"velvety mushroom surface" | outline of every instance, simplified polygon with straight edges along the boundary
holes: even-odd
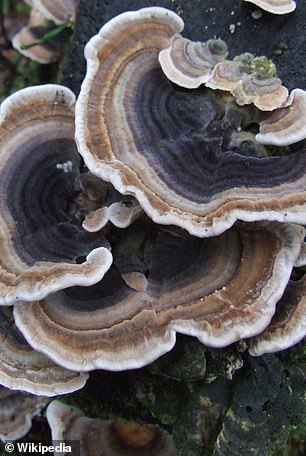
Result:
[[[252,3],[257,6],[263,9],[264,10],[274,14],[286,14],[294,11],[296,7],[296,2],[292,0],[244,0],[244,1]]]
[[[62,53],[65,39],[67,38],[67,34],[62,35],[43,43],[31,46],[31,44],[35,43],[54,28],[54,23],[49,20],[45,17],[41,15],[37,9],[33,8],[30,13],[28,24],[21,28],[12,38],[12,44],[15,49],[23,55],[42,64],[46,64],[57,61],[60,57]]]
[[[250,354],[257,356],[267,353],[274,352],[287,349],[301,340],[306,336],[306,276],[298,281],[290,281],[281,300],[277,304],[276,312],[270,324],[265,331],[249,341],[249,350]]]
[[[97,232],[103,228],[110,222],[117,227],[124,228],[128,226],[141,215],[142,210],[137,201],[132,197],[123,195],[116,191],[112,185],[103,181],[89,172],[84,172],[79,176],[78,183],[80,191],[79,202],[83,202],[84,212],[84,219],[82,223],[83,228],[90,232]]]
[[[221,347],[243,338],[258,334],[268,325],[274,313],[276,303],[281,296],[289,279],[292,267],[299,254],[305,231],[297,225],[270,223],[248,224],[235,227],[214,238],[203,238],[194,237],[175,227],[164,228],[145,221],[138,221],[125,230],[113,229],[110,241],[113,247],[114,263],[101,282],[88,288],[75,287],[50,295],[42,301],[17,304],[14,308],[15,323],[31,346],[44,353],[60,365],[79,371],[98,369],[121,370],[139,367],[149,363],[171,349],[175,343],[175,333],[179,332],[197,337],[205,345]]]
[[[2,103],[0,111],[0,234],[1,240],[0,263],[0,304],[11,304],[18,300],[27,300],[40,299],[53,291],[73,285],[90,285],[99,281],[111,264],[112,256],[108,249],[101,246],[106,243],[102,235],[94,235],[85,231],[77,217],[77,194],[74,183],[79,173],[79,160],[74,141],[74,94],[64,87],[55,85],[46,85],[24,89],[14,94]]]
[[[4,387],[0,387],[0,438],[2,441],[15,440],[22,438],[30,430],[32,423],[32,418],[40,413],[41,410],[45,407],[47,400],[43,397],[35,396],[17,391],[13,391]]]
[[[32,0],[33,7],[37,9],[41,15],[57,24],[63,23],[67,21],[74,21],[75,17],[78,0]]]
[[[225,60],[218,63],[213,67],[206,85],[209,88],[229,91],[234,96],[236,103],[242,106],[253,103],[259,109],[263,111],[272,111],[281,106],[287,101],[288,95],[288,91],[286,87],[282,85],[281,80],[277,77],[275,65],[270,60],[265,57],[256,57],[250,53],[245,53],[235,57],[233,60]]]
[[[54,401],[48,406],[47,413],[47,418],[52,434],[53,441],[77,441],[80,445],[80,456],[149,456],[175,456],[176,452],[172,438],[168,433],[156,425],[146,424],[142,424],[132,421],[124,421],[120,420],[106,421],[90,418],[84,415],[82,411],[76,408],[63,404],[58,401]]]
[[[76,137],[79,150],[91,172],[112,183],[120,193],[134,195],[145,211],[156,223],[180,225],[196,236],[207,236],[219,234],[228,228],[238,219],[249,221],[266,219],[299,223],[306,223],[305,199],[306,195],[306,153],[303,145],[293,153],[286,155],[277,152],[272,156],[263,156],[256,148],[248,151],[231,147],[231,135],[243,127],[233,121],[215,93],[209,89],[185,90],[172,84],[163,73],[158,62],[159,51],[168,47],[171,37],[180,32],[183,26],[182,20],[171,11],[156,7],[121,14],[108,23],[90,40],[85,49],[87,72],[76,107]]]
[[[221,40],[210,40],[206,43],[197,42],[193,42],[177,34],[171,38],[169,47],[163,50],[159,54],[159,61],[164,72],[168,79],[185,88],[196,88],[209,80],[210,72],[215,64],[220,61],[224,60],[228,53],[226,44]]]
[[[291,92],[284,108],[275,110],[259,123],[259,132],[256,136],[257,141],[262,144],[267,144],[279,146],[286,146],[300,141],[306,139],[306,91],[299,89],[295,89]]]
[[[83,387],[88,377],[88,374],[80,374],[58,366],[42,354],[35,351],[28,345],[20,332],[15,326],[11,307],[0,307],[0,382],[3,386],[17,390],[25,391],[36,395],[53,396],[60,394],[65,394],[74,391]]]

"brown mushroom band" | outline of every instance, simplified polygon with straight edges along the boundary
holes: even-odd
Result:
[[[0,232],[3,243],[0,254],[0,300],[2,304],[10,304],[19,299],[38,299],[57,288],[78,284],[82,284],[86,273],[81,264],[86,256],[94,249],[106,244],[104,237],[100,234],[89,233],[82,228],[78,215],[78,192],[75,184],[79,171],[79,158],[74,141],[74,95],[67,89],[53,84],[25,89],[13,95],[1,105],[0,134],[0,155],[1,159],[0,180]],[[102,247],[97,254],[104,258],[107,264],[110,260],[110,253]],[[101,265],[96,264],[96,270],[101,269]]]
[[[33,347],[43,352],[57,363],[74,370],[91,370],[97,368],[120,370],[143,366],[170,350],[175,345],[175,331],[195,336],[205,344],[212,346],[225,346],[244,337],[249,337],[261,331],[268,325],[275,310],[275,305],[285,289],[294,263],[299,253],[305,230],[295,225],[268,223],[239,225],[214,238],[204,238],[192,237],[176,227],[165,228],[139,219],[136,224],[124,230],[113,229],[112,239],[114,263],[101,282],[91,287],[75,287],[50,295],[43,301],[15,305],[14,312],[16,324]]]
[[[53,441],[67,441],[71,442],[76,441],[80,442],[83,456],[96,454],[97,447],[101,455],[110,456],[130,456],[134,455],[141,456],[176,456],[176,452],[172,437],[168,432],[156,425],[147,424],[143,424],[133,421],[118,420],[108,421],[86,417],[83,412],[77,408],[66,405],[58,401],[53,401],[48,407],[46,415],[52,434]],[[94,434],[95,438],[91,438]]]
[[[305,201],[306,191],[306,157],[304,144],[289,150],[286,156],[283,150],[276,150],[271,157],[255,147],[243,152],[231,146],[231,136],[244,126],[232,121],[228,107],[206,89],[202,88],[192,91],[179,88],[168,81],[161,69],[158,60],[159,51],[168,46],[170,37],[182,26],[179,18],[172,13],[161,8],[148,8],[132,13],[125,13],[110,21],[87,45],[85,53],[88,64],[87,74],[77,103],[76,116],[76,136],[80,152],[90,170],[104,179],[110,181],[120,192],[133,194],[150,217],[157,222],[176,224],[199,236],[213,235],[222,232],[239,219],[248,221],[266,219],[301,223],[306,221]]]
[[[59,366],[42,354],[36,351],[31,347],[27,343],[22,335],[15,325],[12,312],[12,307],[0,307],[0,379],[1,385],[17,390],[27,391],[27,392],[38,395],[51,396],[68,393],[74,391],[83,387],[88,377],[87,374],[80,374],[69,370]]]

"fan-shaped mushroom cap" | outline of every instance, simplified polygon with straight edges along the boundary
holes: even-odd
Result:
[[[32,0],[33,7],[37,9],[42,16],[52,21],[56,24],[60,24],[69,21],[74,21],[76,12],[77,5],[79,0]]]
[[[296,344],[306,336],[306,276],[298,281],[290,281],[285,291],[283,296],[277,304],[276,312],[269,326],[260,334],[249,341],[249,351],[251,355],[259,356],[265,353],[269,353],[284,350]]]
[[[296,2],[292,0],[243,0],[252,3],[266,11],[267,11],[274,14],[286,14],[292,12],[296,9]]]
[[[113,203],[109,206],[102,207],[88,214],[82,224],[83,228],[90,232],[94,232],[98,231],[104,227],[109,221],[115,226],[119,228],[125,228],[129,226],[136,219],[142,214],[142,210],[137,201],[135,199],[128,202],[120,201]]]
[[[84,200],[84,205],[87,210],[82,224],[83,228],[90,232],[95,232],[101,230],[109,221],[115,226],[121,228],[126,228],[136,219],[141,215],[142,210],[136,199],[129,196],[124,196],[117,192],[111,184],[107,183],[90,173],[84,173],[79,176],[79,184],[81,191],[80,199]]]
[[[63,41],[61,37],[57,35],[56,39],[49,40],[47,43],[37,44],[34,46],[24,48],[24,46],[30,45],[38,41],[41,37],[49,32],[54,28],[54,24],[40,14],[36,9],[32,9],[29,19],[28,24],[21,28],[21,30],[12,37],[12,46],[19,52],[26,57],[27,57],[42,64],[48,64],[56,61],[61,57],[63,46]]]
[[[0,258],[0,304],[8,305],[18,300],[26,300],[40,299],[53,291],[74,285],[88,286],[99,281],[112,262],[111,252],[102,246],[104,237],[87,233],[74,218],[74,204],[75,192],[73,184],[76,176],[79,172],[79,160],[73,138],[74,132],[74,94],[64,87],[56,85],[47,85],[24,89],[14,94],[2,103],[0,111],[0,237],[1,241]],[[75,264],[77,259],[87,255],[87,260],[81,264]]]
[[[176,454],[172,437],[158,426],[149,424],[142,424],[132,421],[112,420],[114,421],[104,421],[87,417],[78,409],[61,403],[58,401],[54,401],[47,407],[47,418],[52,434],[52,439],[56,441],[62,440],[75,441],[80,441],[80,456],[96,456],[100,455],[107,456],[133,456],[137,454],[139,456],[175,456]]]
[[[251,53],[246,53],[236,57],[233,61],[227,60],[217,63],[212,70],[206,84],[209,88],[229,91],[234,97],[236,102],[241,106],[252,103],[259,109],[265,111],[271,111],[281,106],[288,99],[288,92],[287,88],[283,86],[280,79],[276,77],[275,65],[265,57],[254,57]]]
[[[303,149],[287,156],[261,157],[254,149],[248,156],[229,146],[231,132],[238,128],[225,116],[221,120],[220,107],[214,103],[218,94],[209,90],[183,90],[171,84],[163,74],[158,61],[158,52],[167,46],[172,35],[178,33],[182,27],[182,20],[172,12],[159,8],[148,8],[135,12],[125,13],[111,20],[86,46],[87,72],[76,107],[76,137],[79,150],[91,172],[112,183],[119,192],[135,196],[146,213],[157,223],[178,225],[198,236],[210,236],[218,234],[228,228],[238,219],[249,221],[265,219],[301,223],[306,223],[305,203],[306,189],[306,155]]]
[[[198,42],[194,42],[177,34],[172,37],[170,41],[170,46],[159,53],[159,61],[164,72],[168,79],[181,86],[187,88],[196,88],[209,80],[211,70],[217,62],[225,59],[227,55],[227,47],[224,41],[220,40],[211,40],[206,43]]]
[[[291,92],[285,107],[277,109],[266,118],[260,122],[259,132],[256,136],[256,140],[260,143],[281,146],[290,145],[306,138],[306,91],[299,89],[295,89]]]
[[[25,393],[13,391],[4,387],[0,387],[0,439],[3,441],[12,440],[16,440],[23,437],[30,430],[32,423],[32,418],[38,414],[43,409],[47,402],[46,398],[35,396]]]
[[[15,326],[11,308],[7,307],[1,307],[0,312],[0,383],[4,386],[16,390],[21,390],[38,395],[51,396],[68,393],[74,391],[83,387],[89,375],[74,372],[57,365],[42,354],[35,351],[27,344],[22,335]]]
[[[60,365],[79,371],[99,368],[114,370],[121,370],[140,367],[149,363],[171,349],[175,343],[175,332],[196,336],[205,345],[221,347],[258,333],[266,327],[274,314],[275,304],[281,296],[289,279],[293,264],[298,256],[305,231],[297,225],[281,224],[248,224],[232,228],[216,238],[202,238],[193,237],[174,227],[168,229],[149,223],[140,224],[140,220],[125,230],[114,230],[112,239],[114,264],[100,283],[87,289],[75,287],[49,296],[43,301],[16,305],[14,309],[15,322],[31,346],[44,353]]]

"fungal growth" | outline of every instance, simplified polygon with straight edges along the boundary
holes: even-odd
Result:
[[[306,137],[306,91],[299,89],[293,89],[284,107],[275,110],[259,123],[259,132],[256,136],[257,141],[262,144],[267,144],[279,146],[286,146],[304,140]]]
[[[39,14],[58,25],[63,23],[69,21],[73,22],[75,19],[76,11],[79,0],[31,0],[30,2],[26,1],[27,3],[39,12]]]
[[[54,28],[54,24],[39,13],[36,9],[32,9],[29,18],[28,23],[15,34],[12,39],[12,45],[18,52],[27,57],[42,64],[46,64],[54,62],[58,60],[62,54],[63,40],[59,35],[56,39],[50,40],[46,43],[37,44],[37,43],[44,35],[48,33]],[[35,42],[36,45],[32,46]]]
[[[175,456],[176,452],[172,438],[166,431],[162,430],[159,426],[151,424],[142,424],[132,421],[115,420],[111,421],[106,421],[90,418],[84,415],[82,411],[76,408],[63,404],[58,401],[54,401],[48,406],[47,413],[47,418],[52,434],[53,441],[80,441],[80,452],[81,456],[88,456],[96,454],[96,448],[99,448],[99,452],[105,456],[128,456],[132,455],[145,456]],[[91,439],[93,434],[96,439]]]
[[[0,439],[5,442],[6,441],[18,440],[27,434],[31,427],[32,423],[32,418],[40,413],[47,403],[46,398],[37,396],[35,396],[17,391],[13,391],[4,387],[0,387]]]
[[[211,71],[215,64],[225,59],[228,53],[226,43],[222,40],[210,40],[206,43],[196,42],[191,41],[178,34],[171,38],[169,47],[161,51],[158,58],[163,71],[169,80],[183,87],[190,88],[196,88],[205,83],[209,80]]]
[[[71,371],[57,365],[42,354],[34,350],[28,345],[20,332],[15,325],[12,312],[12,307],[0,307],[0,382],[2,386],[16,390],[28,392],[36,395],[53,396],[60,394],[65,394],[82,388],[86,382],[88,375]]]
[[[244,1],[252,3],[266,11],[267,11],[274,14],[278,14],[280,15],[289,13],[293,12],[296,8],[296,2],[292,0],[244,0]]]
[[[255,57],[250,53],[246,53],[235,57],[232,61],[226,60],[216,64],[212,70],[210,77],[206,83],[206,86],[212,89],[216,89],[228,91],[234,96],[235,102],[241,106],[252,103],[259,109],[265,111],[272,111],[285,103],[288,97],[288,90],[282,85],[281,80],[277,77],[275,65],[265,57]]]
[[[75,17],[78,0],[24,0],[31,8],[28,24],[12,37],[12,44],[15,49],[23,55],[42,64],[47,64],[57,61],[61,56],[65,47],[69,33],[68,28],[75,19]],[[43,38],[49,35],[50,37],[44,41]],[[58,28],[56,33],[56,26],[63,26]]]
[[[134,196],[150,218],[157,223],[178,225],[194,235],[202,237],[216,235],[226,230],[237,220],[253,221],[260,220],[284,221],[305,224],[306,179],[305,175],[306,157],[303,143],[294,153],[284,154],[278,150],[271,156],[254,147],[244,151],[232,146],[232,137],[240,130],[247,129],[249,124],[239,123],[232,114],[227,94],[221,94],[206,88],[195,90],[184,90],[172,84],[163,73],[158,58],[160,51],[169,48],[172,37],[177,35],[183,28],[182,20],[172,12],[161,8],[155,7],[122,14],[108,22],[86,45],[87,72],[76,107],[76,138],[79,151],[90,171],[106,181],[111,182],[120,193]],[[250,95],[257,82],[252,80],[251,86],[245,89]],[[261,61],[256,63],[257,72],[263,65]],[[277,98],[282,104],[283,100],[278,94]]]
[[[74,285],[90,285],[99,281],[109,267],[112,261],[111,253],[104,245],[108,246],[103,235],[87,233],[81,226],[77,218],[76,195],[74,182],[79,172],[79,159],[73,138],[74,132],[74,95],[65,87],[54,85],[46,85],[20,90],[2,103],[0,113],[0,155],[1,159],[0,180],[0,233],[2,238],[0,257],[0,304],[9,305],[19,300],[29,301],[42,298],[53,291]]]
[[[141,215],[142,210],[136,199],[132,197],[122,195],[114,189],[112,185],[103,181],[89,172],[80,174],[78,179],[78,183],[80,191],[79,201],[80,205],[84,207],[84,219],[82,223],[83,228],[90,232],[96,232],[104,228],[109,221],[115,226],[121,228],[126,228]]]
[[[171,349],[175,343],[176,332],[197,337],[203,344],[214,347],[226,346],[242,338],[250,337],[264,330],[274,314],[276,303],[280,298],[288,282],[293,265],[298,257],[305,234],[301,226],[287,224],[265,223],[239,225],[214,238],[200,238],[191,236],[176,227],[161,227],[147,220],[139,220],[125,230],[115,229],[108,235],[113,249],[114,263],[101,282],[89,288],[75,287],[50,295],[42,301],[17,304],[14,308],[15,323],[29,344],[46,355],[58,364],[77,371],[87,371],[95,369],[121,370],[137,368],[146,365]]]
[[[298,281],[290,281],[283,296],[277,305],[276,312],[269,326],[260,334],[249,341],[249,351],[251,355],[257,356],[268,353],[284,350],[294,345],[303,339],[306,335],[306,278],[304,277]]]

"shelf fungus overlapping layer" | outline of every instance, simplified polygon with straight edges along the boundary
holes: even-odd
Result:
[[[171,81],[186,88],[196,88],[205,83],[209,80],[211,71],[215,64],[225,59],[228,53],[226,43],[220,39],[216,40],[208,40],[207,43],[195,42],[185,38],[178,33],[171,38],[169,47],[161,51],[158,58],[164,73]]]
[[[209,80],[206,82],[206,86],[215,90],[217,89],[231,92],[236,102],[241,106],[253,103],[259,109],[263,111],[272,111],[280,107],[287,101],[288,95],[288,91],[276,74],[276,70],[275,66],[270,60],[265,57],[256,57],[250,53],[246,53],[235,57],[233,60],[225,60],[218,63],[212,69]]]
[[[135,220],[140,216],[143,211],[135,198],[129,196],[125,196],[116,191],[112,185],[103,181],[99,178],[88,172],[84,172],[79,177],[78,182],[81,193],[80,199],[84,199],[84,207],[87,209],[84,213],[84,219],[82,223],[82,227],[89,232],[97,232],[106,226],[108,222],[119,228],[126,228]]]
[[[47,407],[47,418],[51,431],[53,441],[57,441],[79,442],[80,446],[80,456],[130,456],[134,455],[141,456],[173,456],[177,455],[171,435],[157,425],[149,424],[143,424],[133,421],[122,420],[118,419],[109,421],[86,417],[83,412],[77,408],[66,405],[58,401],[54,401]],[[95,438],[91,438],[94,434]]]
[[[276,312],[270,324],[264,332],[250,340],[249,345],[249,350],[250,354],[257,356],[261,355],[265,353],[274,352],[287,349],[302,340],[306,335],[306,276],[298,281],[290,281],[281,300],[277,303]]]
[[[61,36],[51,39],[47,42],[38,43],[39,40],[45,35],[51,32],[54,28],[54,23],[50,22],[47,18],[41,15],[36,9],[32,9],[30,13],[28,23],[17,32],[12,38],[12,44],[15,49],[23,55],[42,64],[46,64],[54,62],[58,60],[62,54],[64,43],[67,38],[67,34],[65,33]],[[34,46],[31,45],[36,42]]]
[[[305,233],[303,228],[297,225],[261,222],[236,226],[217,237],[203,238],[191,236],[179,228],[158,226],[146,220],[138,221],[125,230],[113,229],[110,240],[113,247],[114,263],[101,282],[89,288],[73,287],[50,295],[42,301],[17,304],[14,308],[14,317],[17,326],[31,346],[44,353],[58,364],[77,371],[87,371],[99,368],[111,370],[122,370],[140,367],[149,363],[171,349],[175,343],[176,332],[197,337],[205,345],[217,347],[226,346],[235,341],[258,334],[268,325],[274,313],[276,303],[280,298],[288,282],[292,268],[299,254]]]
[[[299,89],[293,89],[284,107],[275,110],[259,123],[259,132],[256,136],[257,141],[262,144],[267,144],[279,146],[285,146],[304,140],[306,137],[306,91]]]
[[[14,94],[2,103],[0,113],[0,155],[1,159],[0,180],[0,236],[1,240],[0,263],[0,305],[10,305],[19,300],[27,301],[41,299],[53,291],[74,285],[88,286],[99,281],[112,262],[112,256],[108,249],[100,246],[106,244],[102,235],[88,233],[81,227],[81,223],[77,218],[77,194],[74,184],[79,172],[79,160],[74,141],[74,96],[70,90],[58,85],[46,85],[24,89]]]
[[[20,439],[30,430],[32,423],[32,418],[40,413],[42,409],[46,406],[47,402],[46,397],[35,396],[18,391],[14,391],[0,386],[0,439],[3,441],[8,441]]]
[[[65,394],[82,388],[86,382],[88,375],[83,373],[77,373],[59,366],[42,354],[32,349],[26,342],[24,338],[14,323],[12,312],[12,307],[0,307],[0,381],[1,385],[11,389],[25,391],[36,395],[53,396],[60,394]]]
[[[275,65],[265,57],[256,57],[250,53],[241,54],[232,60],[225,60],[228,53],[226,44],[221,40],[208,40],[207,43],[193,42],[179,35],[174,35],[171,39],[168,47],[159,53],[159,61],[163,71],[169,80],[182,87],[190,89],[199,87],[202,83],[211,89],[229,91],[234,97],[236,103],[242,106],[253,103],[259,110],[271,111],[281,106],[288,99],[288,90],[282,85],[281,80],[277,77]]]
[[[216,235],[226,230],[237,220],[253,221],[268,220],[306,224],[306,157],[304,145],[286,155],[281,151],[268,156],[255,148],[247,153],[231,146],[231,136],[244,127],[231,120],[227,107],[220,104],[220,95],[209,89],[186,90],[173,85],[162,72],[158,59],[159,52],[168,47],[172,36],[180,32],[184,26],[182,20],[172,12],[161,8],[155,7],[121,14],[108,23],[90,40],[85,49],[87,72],[76,107],[76,137],[79,151],[90,171],[105,180],[111,182],[120,193],[134,195],[148,216],[158,223],[178,225],[196,236],[204,237]]]
[[[257,6],[263,9],[264,10],[274,14],[285,14],[293,12],[296,8],[296,2],[292,0],[244,0],[244,1],[252,3]]]
[[[32,1],[26,0],[26,4],[27,3],[39,12],[39,14],[49,20],[54,22],[56,24],[61,24],[67,21],[74,21],[75,19],[77,5],[79,0],[30,0]]]

